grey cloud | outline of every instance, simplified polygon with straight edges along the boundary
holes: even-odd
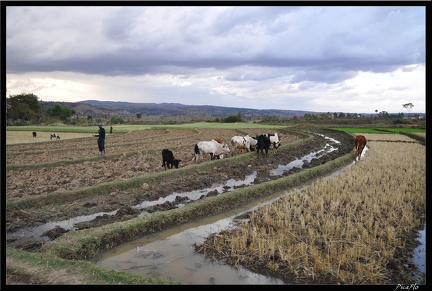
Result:
[[[305,71],[295,74],[291,80],[292,83],[313,82],[318,82],[330,84],[341,82],[345,80],[350,79],[356,76],[358,72],[350,71],[338,71],[332,70],[334,71],[328,70],[324,71],[316,71],[308,70],[310,71]]]
[[[110,75],[115,73],[138,74],[149,72],[154,68],[165,65],[199,68],[226,68],[240,66],[297,67],[350,70],[384,71],[425,60],[425,36],[420,23],[410,28],[405,28],[402,20],[411,22],[423,13],[409,8],[386,7],[348,8],[345,16],[341,7],[312,8],[306,7],[232,7],[219,13],[212,23],[202,24],[199,15],[183,12],[181,8],[176,9],[184,16],[185,20],[177,15],[178,25],[168,22],[172,27],[163,27],[163,21],[154,26],[144,19],[153,8],[130,7],[110,8],[104,16],[104,7],[98,7],[93,20],[85,22],[82,26],[72,18],[80,16],[74,14],[85,10],[75,9],[68,13],[68,8],[48,9],[45,17],[49,18],[59,11],[65,19],[59,20],[59,27],[53,22],[51,29],[46,26],[48,19],[43,19],[45,7],[38,12],[25,8],[27,16],[32,20],[22,24],[15,13],[7,15],[9,26],[19,25],[21,30],[7,28],[7,51],[7,68],[8,72],[60,70],[69,70]],[[201,7],[196,9],[207,17],[211,15],[211,9]],[[342,14],[340,25],[335,16],[336,12]],[[350,18],[354,19],[351,25],[346,24]],[[166,13],[162,15],[169,20],[170,14]],[[296,13],[304,17],[298,20]]]

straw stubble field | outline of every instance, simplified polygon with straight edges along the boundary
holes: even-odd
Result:
[[[403,270],[401,263],[408,259],[410,253],[406,249],[412,250],[416,245],[412,245],[413,229],[418,229],[425,222],[426,192],[426,176],[425,147],[404,136],[398,135],[388,135],[366,134],[369,149],[365,157],[335,179],[319,180],[305,190],[287,195],[275,203],[257,210],[247,215],[247,221],[240,225],[238,229],[225,231],[210,236],[203,246],[197,247],[198,251],[216,259],[234,265],[246,266],[252,269],[267,269],[269,274],[280,276],[285,282],[306,283],[312,280],[317,283],[370,284],[392,284],[409,283],[413,265]]]

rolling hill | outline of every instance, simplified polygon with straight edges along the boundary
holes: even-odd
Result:
[[[140,113],[143,116],[164,116],[214,118],[218,117],[222,118],[239,113],[248,118],[260,118],[264,116],[278,116],[285,117],[302,116],[306,113],[314,113],[307,111],[264,109],[260,110],[258,109],[242,108],[202,105],[186,105],[178,103],[140,103],[122,102],[108,101],[87,100],[76,102],[43,102],[43,108],[46,109],[57,103],[73,110],[80,116],[107,117],[111,116],[126,117],[135,116]]]

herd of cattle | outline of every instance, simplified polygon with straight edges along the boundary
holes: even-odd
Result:
[[[249,152],[256,150],[258,159],[261,158],[268,157],[268,152],[271,146],[275,154],[281,143],[281,141],[276,131],[274,134],[263,134],[252,137],[248,135],[244,136],[233,136],[230,141],[233,155],[237,155],[237,150],[245,150]],[[204,154],[209,154],[211,159],[211,160],[222,159],[225,153],[230,153],[230,148],[228,144],[224,143],[218,138],[215,138],[210,141],[201,141],[194,145],[193,161],[198,162],[199,158],[202,162]],[[166,169],[178,168],[181,160],[175,158],[173,152],[168,149],[162,149],[162,166]],[[355,138],[355,161],[360,160],[362,153],[367,142],[366,138],[362,135],[357,135]],[[50,139],[61,139],[58,134],[52,133],[54,134],[50,134]],[[37,136],[37,132],[33,132],[33,137]]]
[[[235,136],[231,138],[232,154],[235,155],[237,150],[245,150],[249,152],[256,150],[258,159],[261,157],[268,157],[268,152],[271,146],[275,154],[281,143],[278,134],[274,133],[275,134],[263,134],[253,137],[247,135],[243,137],[241,136]],[[210,154],[211,160],[218,159],[222,159],[224,154],[230,152],[229,144],[223,143],[220,139],[216,138],[209,141],[201,141],[194,145],[193,161],[198,162],[198,158],[203,162],[203,155]],[[173,153],[168,149],[164,149],[162,152],[162,166],[166,169],[178,168],[181,160],[175,158]],[[362,135],[357,135],[355,138],[355,161],[359,161],[367,142],[366,138]]]
[[[263,134],[252,137],[248,135],[244,136],[233,136],[230,141],[233,155],[237,154],[237,150],[245,150],[249,152],[257,150],[257,157],[260,158],[268,157],[268,151],[272,146],[275,153],[281,144],[278,134],[274,133],[275,134]],[[203,156],[209,154],[211,160],[222,159],[225,154],[230,152],[230,146],[217,138],[215,138],[210,141],[201,141],[194,145],[193,161],[198,162],[198,160],[203,161]],[[168,149],[163,149],[162,154],[162,166],[166,169],[178,168],[179,164],[181,160],[175,158],[173,153]]]

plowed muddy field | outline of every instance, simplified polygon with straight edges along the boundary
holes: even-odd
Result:
[[[176,192],[183,192],[206,188],[216,183],[222,183],[232,179],[243,179],[252,173],[257,172],[253,185],[280,178],[269,173],[280,165],[285,165],[297,159],[320,149],[329,142],[325,137],[330,137],[340,142],[337,150],[328,153],[320,158],[305,162],[301,168],[294,168],[282,174],[283,176],[322,164],[353,151],[353,136],[341,132],[318,129],[287,129],[265,130],[269,133],[278,132],[282,146],[276,151],[270,150],[267,158],[257,158],[256,152],[239,152],[235,155],[231,152],[225,155],[222,160],[210,161],[210,155],[204,156],[204,162],[192,161],[194,145],[198,142],[218,138],[227,144],[234,135],[254,135],[262,133],[255,129],[232,130],[228,129],[172,130],[145,130],[135,131],[125,134],[107,134],[106,145],[107,157],[102,157],[98,151],[96,137],[89,136],[70,139],[48,140],[41,142],[7,144],[6,157],[6,229],[8,233],[17,232],[21,229],[35,227],[49,222],[65,220],[76,217],[93,215],[95,219],[75,223],[71,229],[56,227],[44,233],[44,239],[30,239],[23,237],[13,236],[7,237],[7,245],[29,251],[36,251],[42,246],[70,231],[93,228],[138,217],[142,211],[133,207],[144,201],[154,201]],[[176,158],[181,160],[179,169],[171,169],[165,170],[162,166],[161,150],[165,148],[170,149]],[[194,201],[179,198],[174,201],[147,207],[145,211],[149,213],[177,208],[180,204],[194,203]],[[163,175],[168,171],[173,172],[191,168],[191,175]],[[149,177],[149,182],[140,182],[143,177]],[[213,165],[205,168],[199,166],[204,164]],[[105,214],[117,210],[115,215]],[[213,194],[208,192],[203,198]]]
[[[98,152],[96,138],[92,137],[63,140],[52,140],[40,143],[7,145],[6,195],[8,201],[16,201],[50,193],[58,193],[97,185],[118,180],[128,180],[139,176],[163,172],[161,150],[167,148],[173,151],[175,158],[180,159],[180,168],[193,167],[202,163],[192,161],[194,144],[200,141],[219,138],[228,144],[232,136],[249,134],[255,136],[255,132],[242,132],[235,130],[212,130],[144,130],[123,134],[115,134],[107,136],[106,145],[107,156],[103,159]],[[305,133],[278,130],[282,145],[275,154],[271,148],[267,159],[257,159],[255,152],[243,163],[233,163],[225,162],[222,167],[216,167],[210,172],[206,171],[189,177],[164,181],[157,186],[144,184],[137,188],[133,188],[123,191],[116,191],[99,196],[90,201],[85,197],[80,200],[68,198],[65,205],[60,201],[55,205],[49,204],[43,212],[40,208],[21,208],[7,213],[6,225],[8,231],[14,231],[20,228],[37,225],[51,220],[61,220],[70,217],[112,211],[121,208],[126,209],[123,216],[138,215],[128,207],[146,200],[156,200],[160,197],[164,197],[174,192],[181,192],[205,188],[214,183],[247,176],[257,169],[266,169],[266,171],[260,171],[254,183],[277,178],[269,176],[270,170],[280,165],[287,164],[296,159],[322,147],[326,142],[324,136],[316,135],[309,141],[299,146],[287,149],[286,145],[308,137]],[[315,162],[320,164],[353,150],[352,139],[349,135],[332,132],[333,138],[342,142],[340,149]],[[104,219],[98,218],[92,223],[97,226],[110,220],[122,220],[121,214]],[[227,161],[235,155],[231,152],[225,155],[224,160]],[[204,162],[210,162],[210,156],[204,156]],[[168,208],[172,208],[176,205],[164,205]],[[313,163],[302,167],[313,167]],[[239,151],[236,155],[247,154]],[[90,227],[91,223],[86,223],[86,227]],[[171,169],[167,171],[175,171],[178,169]]]

